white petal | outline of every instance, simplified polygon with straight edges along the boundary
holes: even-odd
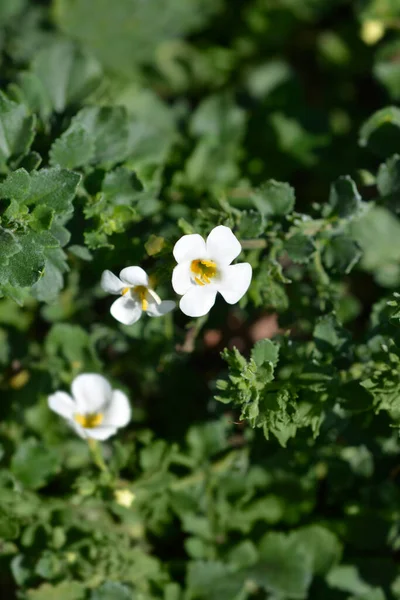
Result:
[[[70,420],[69,419],[68,424],[75,432],[78,436],[84,439],[88,438],[87,437],[85,432],[86,430],[80,425],[76,422],[74,420]]]
[[[49,408],[61,416],[67,419],[71,419],[76,411],[76,405],[74,401],[69,394],[59,391],[49,396],[48,400],[48,404]]]
[[[125,287],[122,281],[115,275],[109,270],[105,270],[102,274],[101,281],[101,286],[104,291],[113,294],[120,294],[124,287]]]
[[[122,297],[117,299],[111,306],[110,311],[113,317],[120,322],[126,325],[130,325],[134,323],[140,319],[142,312],[141,306],[137,300],[131,297],[127,296]]]
[[[207,251],[210,258],[218,263],[226,265],[230,264],[240,253],[242,249],[240,243],[229,227],[220,225],[214,228],[210,233],[207,239]]]
[[[130,286],[149,286],[148,276],[146,272],[140,267],[136,266],[132,266],[123,269],[120,273],[120,279],[126,284]]]
[[[214,304],[216,297],[216,289],[208,286],[197,286],[190,289],[180,300],[180,308],[185,315],[192,317],[199,317],[207,314]]]
[[[71,389],[73,396],[76,401],[76,412],[82,414],[102,412],[103,408],[111,401],[112,393],[112,389],[110,384],[105,378],[98,374],[80,374],[72,381]]]
[[[126,426],[129,422],[131,418],[131,407],[127,396],[121,390],[114,390],[110,404],[104,414],[104,420],[102,425],[105,427],[112,427],[117,428]]]
[[[150,302],[146,311],[149,316],[154,317],[159,317],[164,315],[172,311],[176,307],[176,303],[173,301],[168,300],[158,303],[154,302]]]
[[[234,304],[238,302],[248,290],[252,277],[252,266],[248,263],[241,263],[228,266],[223,270],[221,279],[218,285],[218,290],[228,304]]]
[[[174,290],[177,294],[183,295],[194,285],[191,280],[191,274],[190,270],[191,260],[190,260],[179,263],[174,269],[172,276],[172,286]]]
[[[207,253],[205,240],[198,234],[183,235],[174,246],[173,253],[175,260],[179,263],[185,261],[201,258],[207,258]]]
[[[117,428],[110,426],[99,426],[101,427],[89,428],[84,429],[85,437],[101,441],[104,441],[117,432]]]

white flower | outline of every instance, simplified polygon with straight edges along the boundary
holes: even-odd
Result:
[[[178,264],[174,269],[172,279],[172,285],[176,293],[183,296],[180,301],[180,308],[183,313],[191,317],[197,317],[207,314],[214,304],[218,291],[228,304],[236,304],[246,292],[250,284],[252,275],[252,269],[250,263],[242,263],[231,265],[231,263],[241,252],[241,244],[229,228],[221,225],[214,228],[208,236],[206,241],[198,234],[185,235],[174,245],[173,254]]]
[[[125,325],[131,325],[140,319],[143,311],[152,317],[158,317],[166,314],[174,309],[176,305],[174,301],[161,301],[160,297],[149,287],[149,279],[147,274],[141,267],[135,266],[123,268],[118,279],[110,270],[103,271],[101,282],[102,289],[107,292],[115,295],[120,294],[121,298],[117,299],[112,305],[110,311],[114,318]]]
[[[112,389],[108,381],[99,374],[79,374],[73,381],[71,387],[72,396],[60,390],[49,396],[48,403],[50,409],[65,418],[68,423],[80,437],[98,440],[104,440],[115,434],[118,429],[127,425],[131,417],[131,410],[128,398],[122,391]]]
[[[134,493],[133,493],[127,488],[123,489],[118,489],[114,491],[114,498],[117,503],[121,506],[128,508],[130,508],[132,504],[136,497]]]

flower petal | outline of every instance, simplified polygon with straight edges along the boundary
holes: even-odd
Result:
[[[100,427],[84,429],[85,437],[101,441],[104,441],[117,432],[117,428],[110,426],[100,426]]]
[[[75,411],[76,413],[76,405],[72,397],[68,394],[62,391],[58,391],[48,397],[48,404],[49,408],[61,416],[67,419],[72,419]]]
[[[101,281],[101,286],[104,291],[111,294],[120,294],[125,286],[121,280],[109,270],[105,270],[102,274]]]
[[[218,286],[218,290],[228,304],[234,304],[238,302],[248,290],[252,277],[252,266],[248,263],[241,263],[228,266],[223,270],[221,280]]]
[[[159,317],[164,315],[172,311],[176,307],[176,303],[173,301],[168,300],[158,303],[154,302],[150,302],[146,311],[149,316],[154,317]]]
[[[176,243],[173,250],[173,255],[178,263],[199,258],[207,258],[207,252],[205,240],[198,234],[183,235]]]
[[[197,286],[190,289],[180,300],[180,308],[185,315],[192,317],[198,317],[207,314],[214,304],[216,297],[216,289],[205,286],[203,287]]]
[[[210,233],[206,241],[208,255],[210,258],[220,264],[228,265],[239,255],[242,249],[240,243],[229,227],[220,225],[214,228]]]
[[[123,269],[120,273],[120,278],[122,282],[130,286],[148,286],[149,282],[147,273],[140,267],[136,266],[132,266]]]
[[[120,322],[126,325],[130,325],[134,323],[140,319],[142,312],[141,306],[137,300],[131,297],[127,296],[122,297],[117,299],[111,306],[110,311],[113,317]]]
[[[76,412],[82,414],[102,412],[105,406],[111,401],[112,393],[112,388],[108,381],[102,375],[89,373],[78,375],[73,381],[71,387],[72,394],[76,402]]]
[[[80,425],[73,420],[69,420],[68,423],[68,424],[74,431],[78,436],[84,439],[88,439],[87,438],[85,431],[87,431]]]
[[[126,426],[129,422],[131,418],[131,407],[127,396],[120,390],[114,390],[110,404],[104,414],[104,419],[102,427],[112,427],[117,428]]]
[[[190,269],[191,261],[190,260],[179,263],[174,269],[172,275],[172,286],[174,290],[177,294],[183,295],[194,285],[191,280],[191,276]]]

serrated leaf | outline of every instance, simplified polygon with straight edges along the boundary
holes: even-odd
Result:
[[[72,128],[68,129],[62,136],[54,141],[50,151],[50,163],[53,165],[58,165],[65,168],[71,169],[90,164],[94,158],[95,152],[94,139],[82,125],[77,124]]]
[[[272,179],[263,184],[258,190],[252,193],[251,200],[260,213],[266,216],[270,215],[279,216],[283,216],[293,210],[295,202],[295,196],[294,189],[287,183],[276,181]]]
[[[4,168],[7,162],[11,158],[19,158],[25,155],[28,151],[34,138],[35,120],[34,115],[29,115],[25,106],[14,102],[8,99],[4,93],[0,92],[0,168]]]
[[[29,174],[26,170],[21,168],[10,173],[7,177],[0,185],[0,198],[5,198],[11,200],[23,200],[28,194],[30,189],[31,181]]]
[[[287,253],[290,259],[296,263],[304,264],[310,261],[315,250],[315,245],[311,237],[307,236],[302,233],[297,233],[290,236],[286,241],[284,245],[284,249]]]
[[[265,340],[261,340],[256,343],[253,348],[251,354],[252,359],[253,359],[258,367],[264,365],[264,363],[268,362],[275,366],[276,366],[278,360],[279,352],[279,346],[270,340],[266,338]]]

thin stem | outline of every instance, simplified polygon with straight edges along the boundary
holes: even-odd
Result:
[[[102,472],[109,473],[109,470],[105,462],[101,451],[101,447],[98,442],[99,441],[89,438],[88,440],[88,444],[93,461],[96,465]]]
[[[240,242],[243,249],[263,249],[267,247],[267,240],[263,239],[251,239],[247,240],[241,240]]]

